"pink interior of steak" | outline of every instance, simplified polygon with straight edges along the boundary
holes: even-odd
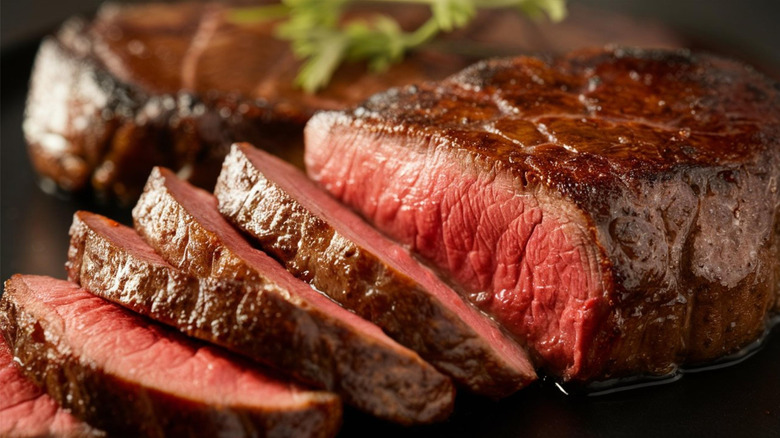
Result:
[[[313,118],[306,130],[306,163],[309,174],[335,196],[364,215],[379,228],[406,245],[452,276],[468,292],[471,299],[513,333],[526,340],[546,367],[566,375],[576,374],[582,366],[604,309],[599,263],[581,218],[560,208],[550,209],[536,191],[519,191],[517,181],[496,166],[486,173],[475,160],[450,148],[424,145],[425,139],[370,133],[334,121],[333,113]]]
[[[17,283],[17,287],[6,291],[17,304],[35,317],[41,325],[47,342],[55,342],[62,351],[67,351],[85,364],[96,366],[109,375],[188,400],[215,406],[227,406],[251,409],[283,410],[297,407],[308,398],[303,389],[291,383],[269,377],[233,359],[216,349],[191,342],[182,336],[166,330],[91,294],[68,282],[40,276],[15,276],[11,281]]]
[[[206,229],[215,234],[225,247],[247,262],[251,268],[286,290],[305,300],[310,304],[339,319],[362,333],[392,344],[397,345],[391,340],[375,325],[346,310],[292,275],[277,262],[262,252],[252,247],[219,212],[216,198],[211,194],[178,179],[168,169],[160,169],[161,174],[170,193],[191,216]]]
[[[0,435],[5,436],[75,436],[79,434],[88,434],[89,427],[58,406],[52,399],[23,375],[2,335],[0,335]]]
[[[528,360],[527,355],[514,340],[509,339],[493,324],[489,322],[472,307],[464,302],[459,296],[433,273],[411,257],[408,251],[391,241],[342,204],[332,198],[298,169],[267,153],[245,144],[240,146],[241,150],[259,171],[305,208],[325,221],[344,237],[374,254],[391,267],[417,282],[432,295],[498,349],[507,361],[527,373],[534,375],[533,367]]]

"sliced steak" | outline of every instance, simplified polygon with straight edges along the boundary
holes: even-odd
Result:
[[[43,387],[52,398],[75,415],[112,434],[136,436],[205,436],[227,435],[245,436],[334,436],[340,423],[341,406],[337,397],[329,393],[308,391],[292,383],[272,377],[215,348],[204,346],[163,328],[87,292],[72,283],[45,277],[16,275],[6,282],[4,295],[0,301],[0,328],[27,376]]]
[[[780,199],[780,96],[778,84],[737,62],[683,51],[592,49],[552,59],[521,57],[479,63],[442,82],[396,89],[374,96],[352,111],[319,113],[306,125],[306,161],[309,175],[335,196],[453,280],[468,297],[526,343],[547,371],[568,380],[606,379],[629,374],[662,374],[672,372],[678,364],[700,363],[736,352],[765,333],[768,314],[778,293],[777,222]]]
[[[417,352],[426,360],[474,392],[494,397],[507,396],[534,380],[536,375],[525,351],[427,269],[411,258],[405,250],[387,239],[319,188],[298,169],[248,144],[234,145],[225,162],[215,190],[221,212],[238,227],[257,239],[264,250],[281,260],[288,270],[357,314],[377,324],[394,339]]]
[[[253,359],[272,365],[299,378],[321,386],[339,386],[330,382],[340,379],[338,373],[355,373],[355,378],[376,379],[376,375],[360,370],[323,371],[315,377],[310,376],[323,365],[323,359],[311,359],[324,354],[324,349],[339,347],[324,346],[325,342],[335,345],[344,340],[331,340],[332,333],[307,327],[313,323],[306,311],[296,309],[277,295],[287,293],[281,285],[264,283],[260,285],[231,280],[223,281],[210,277],[199,280],[168,264],[132,229],[102,216],[86,212],[76,212],[71,230],[71,242],[67,266],[69,278],[91,292],[206,341],[213,342]],[[378,348],[364,347],[363,357],[353,358],[353,362],[388,354]],[[385,388],[369,392],[368,396],[388,398]],[[369,369],[390,373],[378,364]],[[387,367],[403,367],[388,360]],[[311,338],[324,332],[322,340]],[[344,348],[345,355],[355,350]],[[318,379],[327,378],[332,380],[324,382]],[[369,338],[363,342],[377,342]],[[300,335],[307,330],[312,333]]]
[[[0,333],[0,436],[7,437],[46,437],[79,438],[105,436],[104,433],[73,417],[68,410],[60,408],[54,400],[46,394],[24,375],[5,341]]]
[[[455,33],[415,53],[383,74],[367,74],[364,65],[353,63],[341,67],[328,88],[314,95],[303,93],[292,84],[301,63],[293,58],[288,43],[272,37],[275,22],[231,23],[228,8],[221,3],[179,2],[102,6],[92,21],[70,19],[54,37],[44,39],[35,62],[24,128],[33,164],[41,175],[72,191],[92,185],[98,192],[128,200],[137,196],[153,165],[169,166],[198,185],[211,186],[232,141],[248,141],[294,162],[302,163],[302,126],[315,110],[345,108],[389,87],[442,78],[485,56],[518,54],[531,50],[559,51],[573,45],[580,46],[584,38],[595,44],[621,41],[628,44],[676,45],[678,40],[664,29],[640,23],[627,23],[625,18],[574,8],[570,19],[557,25],[533,24],[516,14],[490,13],[482,15],[466,30]],[[428,18],[428,8],[406,6],[380,9],[411,29]]]
[[[219,213],[216,199],[210,194],[178,179],[167,169],[155,168],[133,212],[136,230],[169,263],[200,279],[217,279],[240,285],[205,305],[234,309],[215,321],[244,328],[249,332],[243,336],[262,336],[262,340],[252,343],[268,361],[301,379],[338,393],[347,403],[381,418],[406,424],[432,422],[446,418],[451,411],[454,398],[453,383],[417,355],[389,338],[375,325],[346,310],[293,276],[266,254],[253,248]]]

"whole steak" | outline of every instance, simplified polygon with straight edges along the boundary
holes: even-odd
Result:
[[[760,338],[767,328],[768,315],[778,310],[780,209],[780,93],[777,84],[739,62],[681,51],[609,49],[582,50],[554,59],[523,57],[481,62],[444,81],[395,89],[374,96],[352,111],[318,113],[306,126],[306,167],[312,178],[387,234],[405,244],[452,280],[466,295],[528,345],[540,365],[550,373],[573,381],[602,380],[626,375],[671,373],[680,364],[697,364],[734,353]]]

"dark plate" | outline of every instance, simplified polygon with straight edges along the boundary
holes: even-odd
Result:
[[[780,337],[777,328],[761,350],[740,363],[721,369],[685,374],[681,380],[672,383],[593,397],[565,395],[552,384],[540,383],[500,403],[463,394],[459,397],[456,411],[449,421],[439,425],[406,429],[378,421],[353,411],[346,412],[342,435],[355,437],[504,436],[576,437],[605,436],[657,437],[694,436],[761,437],[780,436]],[[93,210],[129,224],[130,210],[101,204],[89,198],[64,198],[45,194],[35,183],[34,175],[28,162],[21,130],[23,110],[29,70],[38,45],[34,42],[3,53],[1,62],[2,68],[1,201],[2,213],[0,277],[5,280],[15,273],[44,274],[63,278],[68,239],[67,235],[73,212],[79,209]]]

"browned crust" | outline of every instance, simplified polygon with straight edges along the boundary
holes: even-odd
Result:
[[[103,372],[100,366],[70,355],[68,346],[41,335],[42,326],[35,316],[15,301],[16,294],[25,294],[24,276],[16,275],[5,283],[5,291],[0,302],[0,328],[15,356],[23,365],[23,370],[28,377],[41,387],[60,405],[71,410],[72,414],[112,434],[158,437],[169,436],[192,436],[216,435],[221,432],[229,415],[236,415],[241,418],[240,428],[232,431],[243,436],[289,436],[300,433],[321,437],[334,436],[340,423],[341,406],[335,398],[330,403],[312,404],[298,411],[261,412],[249,410],[216,408],[193,401],[183,399],[129,382]]]
[[[780,260],[780,207],[776,212],[774,221],[775,229],[772,239],[772,260]],[[777,263],[774,268],[774,277],[775,305],[773,311],[774,315],[780,314],[780,263]]]

